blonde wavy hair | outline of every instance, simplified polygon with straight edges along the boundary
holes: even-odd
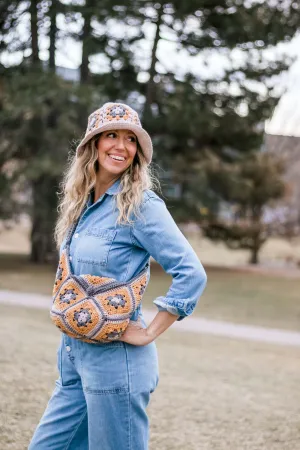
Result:
[[[86,204],[90,192],[94,187],[96,183],[97,173],[99,169],[97,143],[100,133],[91,139],[77,157],[76,153],[70,160],[61,185],[61,190],[59,194],[58,217],[55,228],[54,236],[58,249],[61,244],[70,226],[78,219]],[[138,142],[136,154],[132,163],[121,175],[120,190],[116,196],[116,206],[119,211],[117,223],[122,224],[133,224],[133,220],[129,219],[131,215],[140,216],[139,209],[143,199],[143,191],[155,188],[161,192],[160,184],[153,172],[151,167],[147,164],[141,148]]]

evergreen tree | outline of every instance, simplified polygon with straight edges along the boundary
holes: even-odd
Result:
[[[90,102],[90,92],[86,89],[83,96],[78,86],[72,84],[57,77],[54,72],[55,51],[57,34],[56,25],[56,15],[59,10],[54,10],[58,2],[31,2],[27,9],[30,14],[31,32],[31,55],[23,60],[21,64],[11,69],[2,68],[2,97],[0,119],[2,123],[0,152],[2,161],[0,166],[4,168],[0,183],[3,194],[11,190],[23,180],[23,184],[27,201],[23,207],[30,215],[32,225],[31,236],[31,261],[40,262],[50,260],[57,257],[52,235],[57,214],[57,193],[61,179],[62,169],[66,164],[69,147],[71,142],[82,133],[80,122],[80,113],[82,109],[86,110],[86,103]],[[50,56],[48,68],[42,65],[39,57],[38,34],[43,31],[43,20],[48,14],[50,18],[50,26],[48,30],[50,37]],[[14,178],[7,179],[5,167],[13,167]],[[7,206],[2,212],[2,218],[8,211]]]
[[[284,195],[285,189],[285,184],[282,177],[284,172],[284,163],[282,159],[264,152],[250,155],[238,163],[232,164],[222,163],[217,159],[211,161],[208,171],[212,184],[218,187],[219,195],[227,204],[229,213],[225,217],[211,213],[203,223],[203,228],[207,237],[217,241],[223,241],[230,249],[247,249],[251,252],[250,263],[257,264],[259,252],[269,235],[268,226],[263,220],[264,207]]]

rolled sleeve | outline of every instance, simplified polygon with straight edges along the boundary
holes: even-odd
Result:
[[[144,248],[163,268],[166,272],[172,276],[172,283],[166,295],[157,297],[154,301],[159,310],[166,310],[175,315],[180,315],[177,320],[181,320],[193,312],[206,285],[207,281],[207,277],[202,264],[191,246],[176,224],[168,210],[163,200],[152,191],[145,199],[141,207],[142,218],[137,218],[132,229],[132,236],[134,244]]]

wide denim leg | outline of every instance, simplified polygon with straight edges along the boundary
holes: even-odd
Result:
[[[49,401],[46,409],[37,428],[29,446],[29,450],[63,450],[88,450],[87,421],[87,409],[82,387],[81,379],[69,354],[65,348],[63,336],[57,352],[57,362],[60,375],[56,382],[56,386]]]
[[[150,397],[158,382],[158,366],[156,346],[154,342],[145,346],[135,346],[118,341],[107,344],[88,344],[63,335],[58,352],[58,365],[60,376],[56,383],[56,387],[29,446],[29,450],[148,450],[149,426],[146,410]]]

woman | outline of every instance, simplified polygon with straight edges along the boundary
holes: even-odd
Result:
[[[79,218],[70,243],[69,257],[74,275],[87,274],[108,277],[127,282],[148,265],[150,255],[174,278],[166,295],[153,300],[158,309],[157,315],[147,327],[144,321],[140,305],[135,311],[123,335],[117,340],[107,343],[92,344],[70,337],[63,333],[58,352],[58,367],[60,375],[55,389],[29,447],[30,450],[144,450],[148,448],[149,430],[146,410],[150,397],[158,382],[158,366],[155,339],[177,320],[181,320],[192,313],[206,283],[206,274],[197,256],[174,222],[163,201],[151,189],[153,182],[149,167],[152,157],[152,145],[150,137],[142,127],[137,113],[127,105],[119,103],[106,103],[89,117],[86,135],[78,147],[65,179],[64,196],[60,205],[60,213],[56,228],[56,239],[62,252],[65,243],[67,230]]]

